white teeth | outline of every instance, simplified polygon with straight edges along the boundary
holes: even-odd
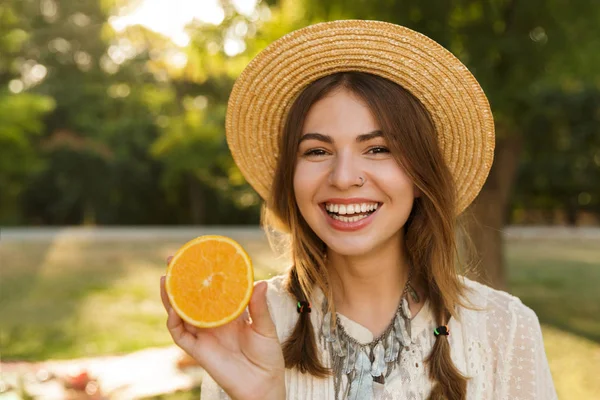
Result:
[[[335,214],[331,217],[337,220],[339,220],[343,222],[355,222],[365,218],[367,218],[367,216],[365,215],[349,217],[339,215],[335,215]]]
[[[331,204],[329,203],[325,205],[326,210],[332,213],[337,213],[341,215],[347,215],[356,214],[374,211],[378,208],[378,203],[374,203],[350,204]]]

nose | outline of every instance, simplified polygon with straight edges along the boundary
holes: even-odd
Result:
[[[329,177],[329,183],[340,190],[347,190],[353,186],[359,184],[360,168],[360,161],[354,157],[351,151],[339,152],[335,160],[332,164],[332,168]]]

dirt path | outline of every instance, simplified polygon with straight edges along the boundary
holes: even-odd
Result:
[[[221,226],[199,227],[190,226],[164,227],[151,227],[133,226],[131,227],[58,227],[54,228],[20,227],[15,228],[0,227],[0,241],[27,241],[63,239],[78,240],[95,240],[99,241],[120,239],[125,240],[178,239],[183,239],[208,234],[218,234],[230,236],[235,239],[240,238],[261,240],[265,238],[264,232],[257,226]],[[567,238],[600,239],[600,227],[573,227],[551,226],[509,226],[504,229],[505,237],[510,238],[554,238],[558,239]]]

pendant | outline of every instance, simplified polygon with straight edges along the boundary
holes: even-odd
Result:
[[[410,341],[410,337],[408,333],[406,328],[406,324],[404,323],[404,319],[399,315],[397,315],[397,317],[394,321],[394,329],[397,341],[402,345],[406,345],[411,342]]]
[[[394,360],[393,356],[394,342],[394,333],[392,329],[388,335],[385,340],[386,340],[385,349],[385,359],[384,357],[385,362],[389,363],[393,361]]]
[[[345,356],[345,353],[343,349],[337,336],[338,335],[334,336],[333,340],[331,344],[335,354],[339,357],[341,358]]]
[[[407,300],[406,297],[403,297],[401,301],[401,309],[405,317],[410,320],[412,317],[409,305]]]
[[[395,339],[393,342],[393,346],[392,349],[390,362],[395,362],[398,358],[401,346],[403,345],[402,341],[402,337],[401,333],[395,325],[393,332],[393,335]]]
[[[358,350],[355,346],[348,342],[347,345],[347,355],[345,359],[344,367],[342,371],[345,374],[349,374],[354,369],[356,361],[356,358]]]
[[[350,387],[350,392],[348,398],[350,400],[368,400],[372,399],[373,389],[373,378],[371,374],[371,363],[367,354],[361,350],[357,357],[355,368],[356,373]]]
[[[322,332],[324,337],[327,342],[332,342],[335,340],[333,337],[331,329],[331,313],[327,312],[324,317],[322,327]]]
[[[420,297],[412,286],[413,285],[408,284],[407,287],[407,289],[412,298],[415,303],[419,303],[420,301]]]
[[[386,372],[386,366],[384,358],[384,354],[385,350],[382,342],[380,340],[373,350],[374,358],[371,369],[371,375],[374,377],[378,377]]]

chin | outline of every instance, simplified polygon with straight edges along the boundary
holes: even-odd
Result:
[[[370,240],[361,235],[354,238],[349,238],[335,237],[337,238],[325,237],[323,240],[328,248],[332,251],[342,256],[359,256],[367,254],[375,250],[377,246]]]
[[[346,257],[357,257],[362,256],[369,253],[369,250],[365,249],[356,248],[356,247],[351,246],[349,247],[341,248],[339,249],[330,247],[330,250],[341,256]]]

